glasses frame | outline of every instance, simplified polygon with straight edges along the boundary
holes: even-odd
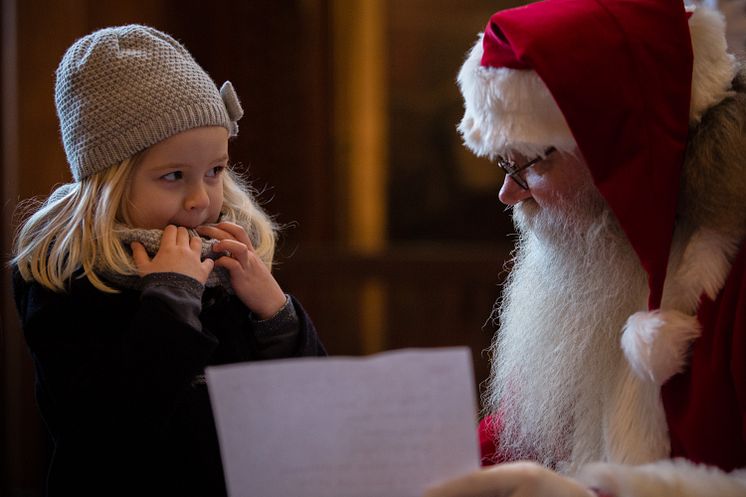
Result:
[[[556,148],[552,146],[545,150],[543,156],[538,156],[519,166],[518,166],[514,160],[498,155],[497,158],[497,166],[501,168],[513,181],[524,190],[529,190],[528,182],[518,173],[520,173],[539,162],[546,159],[549,155],[556,151]]]

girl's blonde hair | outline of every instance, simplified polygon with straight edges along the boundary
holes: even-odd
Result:
[[[15,238],[11,263],[17,265],[21,275],[26,281],[33,280],[54,291],[65,291],[68,282],[79,269],[98,290],[114,293],[116,289],[106,284],[101,277],[107,273],[137,276],[137,269],[129,253],[119,240],[117,231],[128,228],[127,199],[132,176],[142,154],[138,154],[116,165],[84,178],[79,182],[63,186],[42,202],[32,199],[18,206],[23,214],[38,209],[20,225]],[[221,219],[241,225],[248,233],[257,255],[270,269],[273,260],[277,231],[277,226],[257,203],[247,182],[229,168],[223,175],[224,196]]]

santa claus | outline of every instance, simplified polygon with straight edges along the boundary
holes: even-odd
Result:
[[[487,410],[482,423],[483,456],[491,468],[436,486],[428,497],[519,496],[746,496],[746,455],[746,73],[726,50],[723,16],[702,8],[687,10],[681,0],[548,0],[495,13],[465,61],[458,78],[466,106],[459,128],[465,143],[475,154],[491,158],[507,173],[499,199],[512,208],[518,236],[512,271],[494,313],[500,327],[491,348],[493,368],[483,399]]]

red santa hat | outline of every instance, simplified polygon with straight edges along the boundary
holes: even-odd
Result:
[[[578,150],[586,160],[596,186],[616,216],[647,273],[650,292],[648,306],[652,320],[638,319],[627,324],[638,329],[637,340],[647,341],[645,327],[660,328],[662,323],[659,313],[674,228],[679,181],[690,125],[695,125],[706,110],[727,96],[735,71],[734,58],[726,52],[723,19],[718,13],[700,8],[693,13],[686,11],[682,0],[548,0],[494,13],[461,69],[457,80],[465,101],[465,114],[458,128],[466,144],[475,154],[492,158],[509,150],[540,156],[549,145],[566,152]],[[681,334],[690,339],[697,320],[687,321]],[[661,375],[668,377],[680,366],[672,365]],[[671,347],[685,350],[685,344],[675,343]]]

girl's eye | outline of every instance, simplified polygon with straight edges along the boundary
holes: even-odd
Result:
[[[167,181],[176,181],[183,178],[183,173],[180,171],[176,171],[169,173],[162,176],[161,179],[163,179]]]
[[[208,177],[216,177],[220,175],[224,170],[226,166],[217,166],[210,169],[207,174]]]

